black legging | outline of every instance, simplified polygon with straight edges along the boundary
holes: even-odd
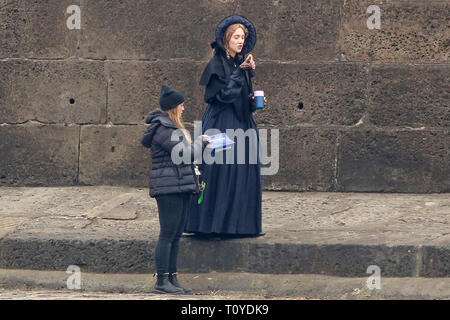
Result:
[[[158,274],[177,272],[177,262],[179,247],[179,240],[183,232],[187,217],[191,193],[180,193],[178,194],[172,194],[156,196],[156,199],[158,208],[160,225],[160,233],[157,245],[155,251],[155,261],[156,269]]]

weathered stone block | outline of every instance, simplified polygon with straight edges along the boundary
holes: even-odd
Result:
[[[423,246],[423,259],[421,268],[421,272],[420,276],[427,277],[449,277],[450,273],[450,249],[447,242],[447,245],[435,246]]]
[[[9,186],[28,185],[32,186],[59,185],[72,185],[77,183],[79,126],[49,125],[0,125],[0,185],[5,186]]]
[[[433,65],[382,66],[373,66],[371,73],[369,87],[370,106],[368,114],[371,122],[377,126],[440,127],[450,127],[450,108],[449,101],[450,65]]]
[[[189,237],[180,242],[179,269],[185,272],[188,272],[192,270],[198,270],[198,272],[223,271],[249,271],[246,267],[248,260],[248,253],[249,245],[244,242],[240,242],[237,246],[235,242],[240,240],[236,239],[232,242],[228,241],[208,241],[197,239],[193,237]]]
[[[300,122],[316,124],[335,124],[352,125],[358,122],[366,110],[366,103],[365,99],[368,74],[365,66],[353,64],[293,64],[263,63],[258,65],[254,82],[254,90],[263,89],[268,99],[266,108],[255,113],[258,123],[276,125],[294,125]],[[106,62],[106,68],[110,79],[108,101],[108,118],[112,123],[129,124],[138,124],[143,123],[148,112],[159,107],[159,97],[161,84],[166,83],[181,91],[185,97],[186,110],[183,115],[186,122],[191,122],[201,119],[207,105],[203,100],[205,88],[197,83],[207,63],[182,62],[178,61],[169,63],[157,62]],[[298,109],[299,103],[303,103],[303,109]]]
[[[5,268],[18,268],[40,270],[65,270],[71,265],[75,265],[81,268],[81,272],[108,272],[137,273],[141,272],[150,273],[152,267],[150,258],[156,245],[153,241],[139,240],[122,240],[116,241],[112,239],[63,239],[58,238],[54,235],[49,239],[39,235],[34,237],[26,239],[14,236],[3,239],[0,249],[0,267]]]
[[[211,52],[210,42],[214,41],[215,28],[220,20],[231,13],[235,4],[227,1],[213,0],[164,1],[164,0],[121,2],[123,1],[89,1],[82,9],[84,16],[82,23],[81,47],[80,51],[83,57],[117,59],[156,59],[189,58],[199,60],[205,59]]]
[[[418,0],[396,1],[370,0],[345,0],[342,10],[342,21],[340,31],[340,44],[342,52],[349,61],[403,61],[448,61],[450,41],[448,35],[448,14],[450,7],[449,1],[424,1]],[[381,24],[379,29],[370,30],[367,25],[367,21],[371,14],[366,12],[369,5],[377,5],[380,9]]]
[[[450,192],[450,166],[449,155],[450,135],[448,131],[400,131],[361,130],[345,132],[339,142],[338,167],[337,176],[339,191],[372,192],[406,192],[417,193]]]
[[[266,244],[253,244],[250,248],[248,260],[248,268],[254,272],[267,272],[268,269],[272,273],[309,273],[326,274],[338,276],[344,276],[363,277],[367,275],[367,268],[371,265],[376,265],[380,267],[383,276],[412,276],[414,272],[416,259],[415,258],[416,248],[412,246],[397,246],[392,248],[381,245],[374,246],[360,245],[351,245],[333,244],[327,245],[305,244],[301,245],[287,244]]]
[[[106,85],[103,62],[94,62],[70,60],[66,61],[41,61],[19,60],[10,60],[8,61],[0,61],[0,122],[9,123],[18,123],[33,120],[50,123],[97,123],[105,121],[106,103]]]
[[[265,21],[261,21],[261,25],[269,24],[268,35],[265,35],[264,47],[257,50],[264,50],[264,56],[271,59],[309,61],[331,61],[337,56],[338,50],[338,33],[340,17],[340,8],[343,2],[342,0],[326,0],[310,1],[285,0],[281,1],[273,1],[273,8],[260,8],[264,10],[271,10],[275,13]],[[248,7],[257,11],[260,5],[260,1],[256,1],[255,5]]]
[[[81,128],[80,149],[80,168],[79,179],[80,183],[94,185],[117,185],[140,186],[148,186],[149,173],[151,166],[151,162],[150,151],[141,145],[140,139],[147,126],[143,125],[137,126],[84,126]]]
[[[365,66],[353,64],[287,64],[265,63],[257,66],[254,84],[254,90],[264,90],[268,102],[265,109],[256,111],[255,116],[258,123],[279,126],[306,123],[318,125],[336,124],[345,125],[355,125],[362,117],[366,109],[366,103],[365,99],[368,74]]]
[[[83,18],[80,51],[82,56],[90,58],[129,59],[155,59],[188,58],[207,61],[211,51],[209,44],[215,39],[215,29],[220,20],[231,14],[242,14],[255,24],[258,35],[258,41],[255,51],[255,57],[278,59],[314,60],[318,58],[329,61],[337,55],[337,47],[340,6],[343,1],[323,0],[313,2],[288,0],[284,1],[265,2],[250,0],[244,3],[237,1],[206,0],[198,1],[177,1],[169,2],[160,0],[150,1],[135,1],[130,3],[102,1],[90,2],[82,8]]]
[[[72,15],[65,12],[67,8],[74,3],[70,0],[50,0],[43,3],[40,1],[3,1],[0,5],[0,39],[2,39],[0,50],[0,58],[15,58],[19,57],[40,58],[66,58],[72,56],[77,53],[77,45],[80,34],[80,30],[69,30],[66,25],[66,20]]]
[[[162,84],[166,84],[180,91],[185,96],[185,111],[183,115],[184,121],[191,122],[195,120],[201,120],[202,114],[207,105],[203,101],[204,89],[198,83],[206,63],[178,62],[167,63],[159,62],[106,62],[106,68],[109,74],[108,117],[109,121],[116,124],[144,124],[147,113],[160,107],[159,102],[160,93]]]
[[[300,127],[286,129],[279,129],[279,151],[275,145],[269,144],[268,148],[269,152],[269,156],[273,158],[274,152],[279,152],[279,170],[277,174],[273,175],[262,175],[264,189],[269,190],[310,191],[334,191],[334,176],[336,152],[336,132],[327,129]],[[268,141],[271,141],[269,134]]]

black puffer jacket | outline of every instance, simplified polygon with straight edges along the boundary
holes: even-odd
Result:
[[[144,133],[140,142],[146,147],[151,149],[151,153],[152,163],[149,182],[149,195],[153,197],[164,194],[182,193],[189,192],[198,194],[199,190],[192,164],[194,160],[194,146],[203,152],[203,148],[209,143],[200,136],[196,139],[194,144],[188,145],[184,149],[189,153],[190,163],[174,164],[171,158],[171,154],[172,150],[175,146],[180,147],[179,143],[185,140],[180,137],[180,141],[171,141],[172,133],[179,129],[169,118],[167,113],[158,109],[147,114],[146,123],[151,124]],[[180,157],[184,154],[181,151]]]

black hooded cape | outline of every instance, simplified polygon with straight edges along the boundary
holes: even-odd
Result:
[[[202,117],[202,134],[208,134],[207,130],[214,129],[224,133],[228,129],[240,129],[244,132],[249,130],[255,134],[256,138],[251,141],[247,141],[245,147],[245,164],[238,164],[238,154],[237,141],[235,137],[234,152],[234,164],[226,162],[226,151],[219,151],[214,154],[216,159],[221,157],[223,164],[216,163],[210,164],[203,163],[199,165],[206,188],[204,192],[203,202],[199,205],[197,201],[198,197],[194,197],[185,231],[190,232],[229,234],[257,234],[262,231],[261,220],[261,206],[262,194],[259,151],[259,134],[256,122],[253,116],[254,109],[251,98],[253,91],[251,80],[255,72],[242,70],[239,66],[243,61],[243,57],[252,50],[256,40],[256,32],[252,24],[245,17],[235,15],[226,18],[220,23],[216,31],[216,41],[211,45],[215,50],[214,57],[210,60],[201,77],[200,84],[206,86],[204,99],[208,105]],[[234,23],[243,23],[249,31],[241,54],[233,58],[227,58],[223,44],[223,37],[227,27]],[[249,162],[251,150],[257,153],[257,161]]]

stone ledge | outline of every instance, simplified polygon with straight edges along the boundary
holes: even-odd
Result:
[[[8,291],[0,293],[0,298],[13,294],[12,298],[17,298],[15,290],[28,290],[27,298],[39,298],[39,295],[34,295],[30,289],[39,289],[56,290],[52,292],[46,292],[44,299],[52,294],[59,299],[83,298],[83,294],[89,294],[89,299],[97,295],[101,299],[114,298],[113,293],[128,294],[132,295],[130,299],[193,299],[197,300],[206,299],[269,299],[273,298],[282,299],[400,299],[448,299],[450,295],[450,288],[448,284],[448,278],[403,278],[381,277],[380,289],[368,288],[367,281],[369,274],[365,277],[355,278],[348,278],[318,275],[301,275],[246,273],[242,272],[226,273],[213,272],[209,273],[181,273],[179,277],[181,284],[194,290],[194,295],[154,295],[152,291],[155,280],[150,274],[110,274],[90,273],[81,268],[80,281],[80,290],[67,290],[67,280],[70,275],[63,270],[59,271],[48,271],[0,269],[0,287]]]
[[[369,265],[377,265],[385,277],[450,277],[448,260],[450,256],[450,248],[446,246],[377,245],[277,243],[266,243],[262,240],[247,240],[239,239],[220,241],[195,240],[184,237],[180,244],[179,271],[184,272],[244,272],[274,274],[317,274],[347,277],[363,277]],[[7,236],[0,241],[0,267],[10,269],[63,270],[70,265],[76,265],[89,272],[114,273],[155,273],[153,257],[156,240],[91,239],[22,238],[15,236]]]

